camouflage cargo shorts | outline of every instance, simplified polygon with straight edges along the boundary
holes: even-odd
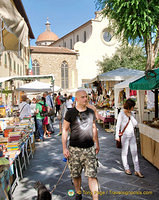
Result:
[[[69,159],[68,166],[70,170],[71,175],[73,178],[78,177],[80,177],[82,172],[82,170],[83,168],[85,172],[85,176],[92,177],[92,178],[96,178],[97,177],[97,173],[98,161],[96,155],[94,146],[89,148],[82,148],[74,147],[70,146],[69,149],[70,155]]]

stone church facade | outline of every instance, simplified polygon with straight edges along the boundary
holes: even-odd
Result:
[[[54,43],[58,38],[56,34],[52,32],[51,31],[50,24],[48,20],[47,21],[45,25],[46,25],[46,30],[38,36],[36,43],[37,46],[33,46],[31,47],[32,69],[34,75],[42,75],[53,74],[55,79],[55,81],[54,85],[58,86],[64,91],[62,92],[66,92],[71,89],[79,87],[78,86],[78,74],[76,66],[76,61],[77,53],[74,51],[64,47],[51,47],[50,45]]]
[[[49,74],[53,74],[55,79],[55,84],[56,86],[60,86],[64,91],[66,91],[73,88],[77,88],[78,82],[78,75],[76,67],[76,53],[68,49],[61,47],[60,48],[52,47],[37,46],[35,47],[31,47],[31,53],[33,69],[33,72],[36,72],[36,74],[46,75]]]
[[[50,24],[47,19],[46,26],[46,31],[39,35],[36,42],[37,47],[31,47],[31,52],[33,64],[33,70],[37,66],[39,67],[37,71],[40,74],[46,74],[51,73],[55,75],[55,85],[59,86],[64,89],[68,90],[76,88],[83,86],[100,73],[98,62],[103,60],[103,56],[111,57],[115,54],[116,50],[121,44],[120,40],[113,35],[113,31],[111,27],[111,23],[107,17],[103,17],[100,12],[95,12],[95,18],[90,20],[89,21],[60,38],[58,38],[56,34],[52,32],[51,33]],[[68,70],[64,68],[67,66]]]
[[[61,38],[54,42],[51,46],[61,47],[65,47],[73,50],[78,53],[78,58],[76,64],[78,72],[78,86],[81,86],[88,82],[95,77],[100,74],[99,66],[98,65],[98,61],[102,61],[104,56],[111,58],[116,51],[116,50],[121,44],[120,39],[116,38],[113,34],[113,31],[111,27],[111,23],[107,17],[103,17],[100,11],[95,13],[95,18],[90,20],[76,29],[75,29]]]

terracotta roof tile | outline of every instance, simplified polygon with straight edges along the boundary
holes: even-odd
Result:
[[[45,53],[60,54],[76,54],[76,52],[74,52],[74,51],[67,48],[61,47],[57,47],[43,46],[32,46],[30,47],[31,53]]]

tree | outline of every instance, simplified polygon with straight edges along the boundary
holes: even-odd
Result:
[[[103,73],[109,71],[114,70],[118,68],[123,67],[133,69],[143,70],[145,69],[146,61],[146,57],[144,52],[142,48],[138,46],[124,46],[124,45],[122,46],[116,50],[116,52],[112,58],[106,57],[103,58],[103,61],[99,61],[98,64],[98,65],[100,68],[101,73]]]
[[[146,71],[155,67],[155,60],[158,54],[159,46],[159,4],[158,0],[95,0],[97,4],[98,8],[103,9],[102,12],[104,16],[108,16],[113,22],[113,23],[116,28],[116,34],[121,34],[123,38],[127,40],[127,41],[132,40],[134,41],[138,39],[144,43],[144,45],[147,56]]]

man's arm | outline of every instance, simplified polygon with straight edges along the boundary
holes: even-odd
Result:
[[[98,154],[99,150],[100,150],[98,136],[98,132],[95,121],[93,123],[93,139],[95,143],[96,150],[96,154]]]
[[[66,159],[67,158],[70,156],[69,151],[67,147],[67,144],[68,132],[70,125],[70,123],[65,120],[64,119],[63,128],[62,135],[62,139],[63,153]]]

